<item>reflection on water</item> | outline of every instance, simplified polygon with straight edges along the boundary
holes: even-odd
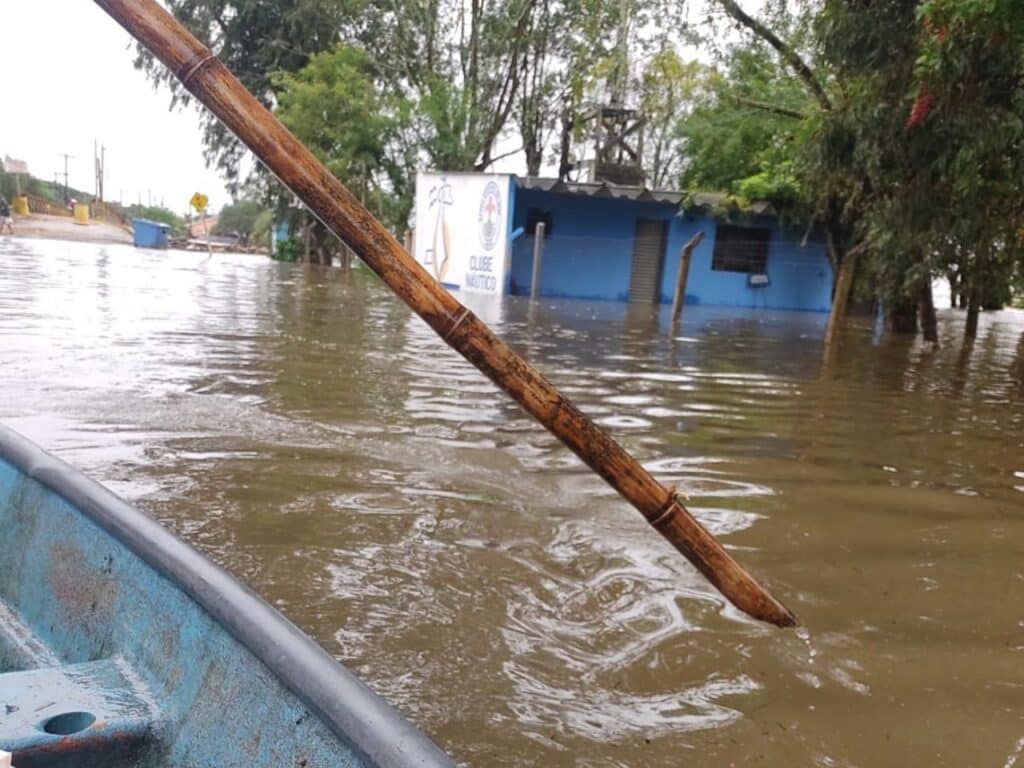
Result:
[[[252,584],[461,760],[480,766],[795,766],[1016,765],[1024,741],[1024,315],[1014,311],[986,314],[974,346],[959,345],[962,316],[948,311],[939,317],[945,346],[935,353],[905,338],[872,343],[870,323],[852,328],[835,360],[819,357],[824,316],[689,307],[674,333],[661,312],[609,303],[507,301],[473,307],[631,449],[661,479],[688,493],[693,511],[801,615],[807,629],[782,633],[753,623],[728,606],[606,486],[450,350],[367,274],[270,263],[260,258],[148,252],[122,247],[0,240],[0,417],[151,513]]]

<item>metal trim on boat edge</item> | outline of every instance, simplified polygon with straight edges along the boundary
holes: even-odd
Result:
[[[0,458],[63,498],[187,594],[299,697],[340,737],[358,749],[378,768],[452,768],[456,763],[366,685],[257,594],[155,521],[6,425],[0,424]]]

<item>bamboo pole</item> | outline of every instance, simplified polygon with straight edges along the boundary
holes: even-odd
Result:
[[[681,250],[677,281],[671,315],[671,323],[676,323],[680,316],[685,300],[685,292],[692,253],[704,237],[704,231],[699,231],[685,244]]]
[[[446,342],[503,389],[629,501],[737,607],[753,617],[780,626],[795,626],[796,618],[731,557],[680,503],[673,489],[663,487],[640,464],[438,283],[406,252],[390,232],[279,123],[213,54],[154,0],[94,0],[102,8],[167,66],[190,92],[230,129],[240,140],[338,236]]]

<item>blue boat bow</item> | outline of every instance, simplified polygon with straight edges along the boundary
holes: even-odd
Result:
[[[0,521],[4,558],[0,571],[0,750],[13,751],[16,768],[143,766],[280,767],[441,768],[455,765],[449,757],[331,656],[251,590],[153,520],[10,429],[0,425]]]

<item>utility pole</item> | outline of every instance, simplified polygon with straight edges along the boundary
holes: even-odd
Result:
[[[98,141],[94,141],[95,184],[95,194],[97,201],[104,202],[105,153],[105,146],[98,145]]]
[[[66,204],[69,200],[68,187],[68,167],[69,159],[76,157],[66,153],[58,153],[58,157],[64,157],[64,170],[63,174],[64,180],[64,201]]]

